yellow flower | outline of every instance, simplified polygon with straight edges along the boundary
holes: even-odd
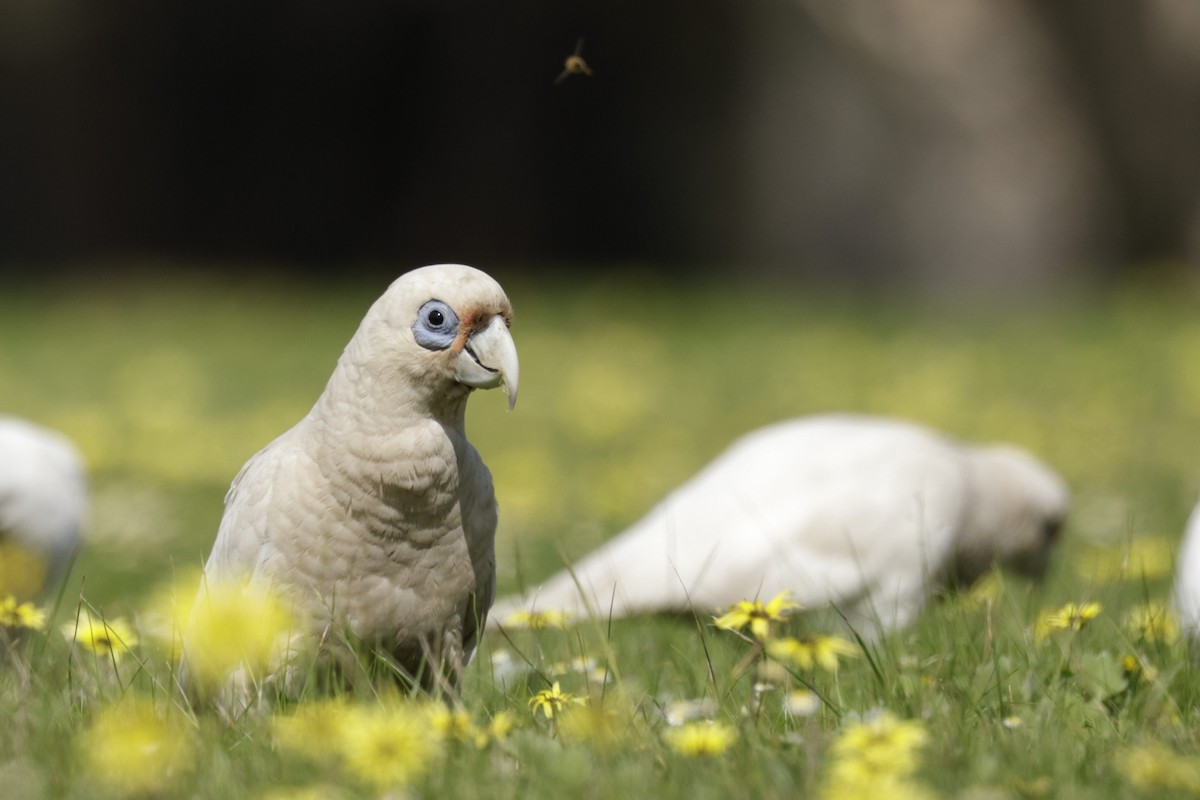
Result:
[[[1122,660],[1122,667],[1127,677],[1132,683],[1145,682],[1153,682],[1157,677],[1158,673],[1156,668],[1139,655],[1127,655]]]
[[[1179,624],[1172,610],[1157,601],[1135,607],[1124,616],[1124,627],[1135,637],[1145,642],[1154,642],[1173,643],[1179,638],[1180,632]]]
[[[315,761],[326,761],[337,755],[336,749],[331,748],[330,743],[339,740],[352,713],[352,707],[342,699],[324,699],[301,704],[290,714],[277,716],[272,719],[273,740],[277,747],[294,751]]]
[[[1118,768],[1136,789],[1147,792],[1162,791],[1200,794],[1200,761],[1180,755],[1160,744],[1151,744],[1127,749],[1118,753],[1116,763]]]
[[[723,754],[737,739],[736,730],[730,726],[720,722],[705,722],[687,723],[679,727],[669,728],[663,732],[663,737],[667,745],[678,754],[689,757],[713,757]]]
[[[1090,602],[1079,605],[1069,602],[1057,610],[1044,612],[1040,615],[1035,625],[1035,638],[1040,641],[1056,630],[1081,630],[1091,620],[1098,616],[1102,610],[1102,606],[1096,602]]]
[[[28,602],[18,602],[15,596],[10,595],[0,601],[0,627],[33,629],[34,630],[44,630],[47,616],[45,611]]]
[[[549,628],[566,628],[573,619],[568,612],[556,610],[528,611],[522,610],[511,613],[504,621],[504,626],[514,628],[523,628],[533,630],[539,630]]]
[[[822,788],[821,797],[825,800],[935,800],[938,796],[926,787],[905,775],[871,773],[856,762],[838,762],[830,772]]]
[[[869,721],[848,726],[833,746],[832,753],[839,762],[854,762],[873,774],[883,774],[910,775],[918,766],[917,753],[926,744],[928,737],[921,723],[914,721],[901,721],[886,712]]]
[[[193,767],[195,755],[187,721],[179,715],[156,711],[150,701],[129,695],[117,704],[101,710],[79,741],[84,762],[91,777],[107,789],[132,794],[161,794],[182,775]]]
[[[546,719],[553,719],[554,715],[570,704],[583,705],[587,700],[562,691],[559,682],[555,681],[550,689],[539,691],[530,698],[529,703],[534,715],[541,711]]]
[[[771,623],[784,621],[792,611],[801,608],[798,603],[788,600],[790,592],[784,591],[765,604],[759,600],[747,601],[740,601],[722,615],[714,618],[714,625],[720,629],[740,631],[748,626],[754,638],[764,641],[769,635]]]
[[[47,567],[45,560],[13,541],[0,541],[0,596],[12,595],[18,600],[29,600],[39,593],[46,577]]]
[[[802,670],[811,670],[815,663],[830,672],[837,672],[840,657],[856,657],[859,653],[858,649],[848,641],[839,637],[816,634],[799,639],[790,637],[781,638],[771,641],[766,645],[766,653],[776,660],[788,662]]]
[[[124,619],[117,617],[110,620],[95,617],[86,609],[80,609],[76,619],[61,626],[61,630],[68,640],[97,655],[118,660],[139,642],[137,636],[132,628]]]
[[[242,669],[254,677],[260,677],[279,668],[296,654],[294,649],[301,634],[299,622],[289,608],[269,589],[260,585],[241,582],[204,581],[190,609],[179,604],[174,610],[176,630],[186,630],[188,666],[198,686],[209,690],[220,685],[234,670]]]
[[[421,778],[441,753],[442,738],[431,734],[428,709],[421,705],[401,702],[353,708],[345,719],[336,741],[346,772],[366,784],[381,790],[408,785]]]

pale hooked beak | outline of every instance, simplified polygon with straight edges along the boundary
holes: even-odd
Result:
[[[506,390],[510,410],[514,407],[517,399],[519,366],[516,348],[507,325],[502,317],[497,314],[487,326],[470,336],[457,359],[455,377],[461,383],[474,388],[491,389],[503,384]]]

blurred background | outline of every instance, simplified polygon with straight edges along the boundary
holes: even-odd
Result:
[[[212,545],[225,488],[244,460],[307,412],[367,307],[396,274],[424,263],[462,261],[488,269],[513,298],[522,368],[521,404],[509,415],[494,392],[471,401],[470,434],[494,472],[503,513],[499,538],[501,591],[535,580],[624,527],[745,431],[787,417],[836,409],[910,417],[968,439],[1015,441],[1062,470],[1077,497],[1068,549],[1157,535],[1173,545],[1200,490],[1200,143],[1200,5],[1187,0],[1012,2],[913,0],[623,0],[357,3],[14,0],[0,4],[0,409],[60,429],[80,444],[94,479],[89,545],[75,574],[95,602],[120,605],[179,566],[196,567]],[[579,40],[592,74],[558,78]]]
[[[624,266],[676,275],[708,270],[875,287],[902,284],[945,290],[1039,287],[1108,277],[1146,264],[1200,260],[1200,5],[1182,0],[941,3],[936,0],[690,0],[481,3],[364,1],[337,8],[305,1],[147,3],[18,0],[0,8],[0,265],[14,277],[101,261],[109,270],[142,259],[165,271],[163,257],[217,268],[268,263],[287,272],[394,273],[400,265],[453,260],[557,272]],[[580,36],[593,74],[554,82]]]

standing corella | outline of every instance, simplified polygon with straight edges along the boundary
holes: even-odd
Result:
[[[606,617],[694,609],[713,612],[749,598],[767,599],[785,591],[806,608],[837,605],[855,627],[871,635],[908,624],[938,587],[947,582],[971,583],[997,564],[1040,575],[1067,514],[1068,493],[1062,481],[1049,469],[1016,447],[971,447],[915,424],[883,418],[832,415],[784,422],[748,434],[623,533],[520,598],[501,600],[493,611],[494,625],[543,611]]]
[[[323,643],[351,641],[378,648],[421,684],[457,689],[462,668],[472,655],[494,596],[497,508],[491,475],[464,432],[465,405],[472,390],[504,386],[512,409],[518,390],[518,357],[509,329],[512,308],[500,285],[486,274],[468,266],[446,264],[420,268],[399,277],[369,309],[312,410],[301,421],[250,459],[234,480],[204,578],[206,585],[249,579],[252,586],[267,587],[301,613],[307,630]],[[185,664],[193,659],[194,638],[185,642]]]
[[[71,442],[63,435],[15,417],[0,417],[0,601],[10,597],[18,601],[36,600],[59,583],[79,543],[80,531],[87,508],[86,476],[79,453]]]
[[[1182,629],[1191,639],[1200,638],[1200,505],[1197,505],[1191,515],[1177,559],[1174,599]]]

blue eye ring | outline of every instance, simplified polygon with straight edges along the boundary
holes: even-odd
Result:
[[[444,350],[449,348],[456,339],[459,325],[458,317],[448,304],[434,298],[422,305],[413,324],[412,329],[415,341],[427,350]]]

